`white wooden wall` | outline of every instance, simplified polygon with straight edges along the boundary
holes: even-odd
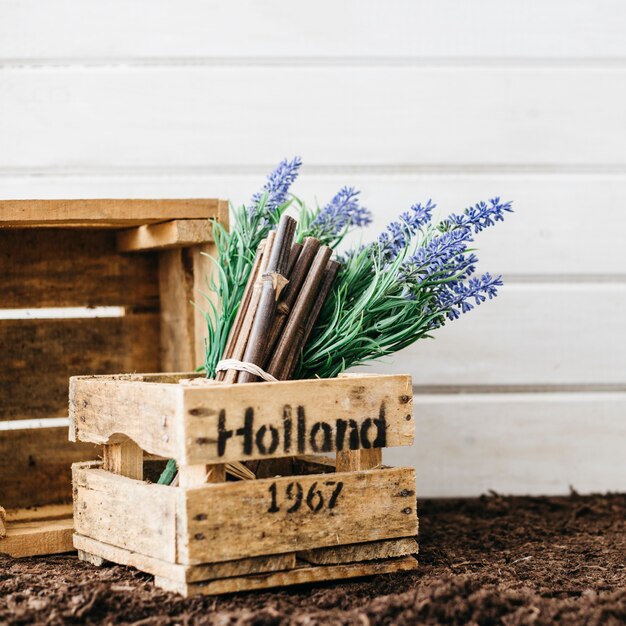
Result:
[[[420,342],[377,370],[413,373],[416,388],[417,438],[415,448],[388,451],[386,460],[417,465],[421,495],[476,495],[489,489],[518,493],[626,490],[626,4],[620,0],[474,0],[319,0],[302,3],[286,1],[126,0],[0,0],[0,198],[224,196],[242,203],[262,182],[263,176],[281,157],[302,154],[306,165],[296,190],[303,198],[325,200],[343,183],[361,187],[364,202],[375,211],[377,229],[414,201],[435,198],[443,212],[498,194],[515,201],[516,215],[480,239],[482,267],[505,274],[506,284],[499,299],[442,331],[435,342]]]

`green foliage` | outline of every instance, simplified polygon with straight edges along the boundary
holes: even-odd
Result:
[[[435,296],[431,290],[424,288],[415,299],[408,299],[398,279],[398,271],[405,260],[406,252],[401,253],[390,263],[382,267],[383,262],[376,246],[369,246],[353,252],[346,257],[313,335],[305,349],[295,378],[332,378],[347,369],[393,353],[421,338],[426,336],[435,318],[441,315],[439,311],[428,314],[429,305]]]

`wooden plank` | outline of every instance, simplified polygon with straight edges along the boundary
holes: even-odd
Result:
[[[161,313],[163,321],[161,328],[162,359],[163,369],[173,371],[195,370],[199,365],[203,364],[205,351],[204,340],[207,334],[207,322],[201,312],[209,308],[202,293],[209,295],[214,303],[218,300],[208,286],[208,281],[211,277],[213,263],[205,254],[216,257],[216,247],[212,242],[175,250],[168,250],[161,253],[159,262],[160,280]]]
[[[48,504],[70,502],[72,497],[71,482],[71,463],[97,458],[100,453],[99,447],[90,444],[82,443],[77,445],[69,442],[67,427],[0,430],[0,500],[3,507],[10,509],[14,508],[37,507]],[[46,507],[40,510],[48,516],[51,511]],[[9,512],[9,519],[17,520],[13,512]],[[37,519],[33,510],[30,519]]]
[[[342,565],[314,566],[302,566],[288,571],[211,581],[205,583],[185,584],[178,583],[159,576],[155,577],[155,585],[169,591],[177,592],[185,596],[201,595],[214,595],[280,587],[370,576],[403,571],[411,571],[417,569],[417,561],[412,557],[402,557],[402,558]]]
[[[197,199],[88,199],[56,200],[0,200],[0,226],[59,226],[76,225],[89,228],[130,226],[176,219],[200,219],[216,217],[218,210],[218,200],[201,198]]]
[[[67,518],[72,516],[73,507],[72,504],[60,504],[56,505],[51,505],[37,506],[26,508],[14,508],[6,511],[6,518],[8,522],[45,520],[51,520]]]
[[[81,231],[66,229],[52,231],[36,229],[0,229],[0,283],[3,291],[2,308],[70,307],[121,306],[144,309],[158,307],[159,298],[156,256],[152,254],[130,256],[119,254],[116,249],[114,232],[89,230]]]
[[[73,527],[72,516],[62,519],[29,521],[19,522],[14,522],[7,524],[6,537],[0,540],[0,552],[13,557],[23,557],[63,553],[73,551],[72,541]]]
[[[218,5],[197,0],[188,0],[182,13],[172,10],[169,0],[137,0],[130,12],[124,0],[114,0],[92,8],[66,0],[49,0],[43,6],[35,0],[23,0],[19,3],[3,2],[0,29],[0,58],[11,65],[76,63],[116,65],[133,63],[179,65],[202,62],[216,64],[237,59],[238,64],[267,61],[286,64],[302,63],[332,65],[333,61],[360,64],[368,62],[470,62],[476,59],[494,61],[512,60],[557,61],[576,59],[613,61],[626,58],[626,13],[620,0],[558,0],[540,5],[517,0],[504,4],[495,0],[478,0],[470,4],[444,0],[435,3],[394,0],[383,5],[375,0],[361,0],[355,13],[353,5],[324,0],[295,9],[287,0],[273,1],[271,9],[252,0],[236,0]],[[205,25],[211,24],[211,37],[207,37]],[[167,25],[167,38],[158,36]],[[420,37],[413,36],[419,27]]]
[[[327,548],[320,548],[296,553],[298,557],[312,564],[324,565],[376,560],[392,558],[416,554],[418,550],[418,545],[415,537],[354,544]]]
[[[342,472],[357,471],[376,468],[382,466],[382,449],[378,448],[372,449],[348,451],[343,451],[337,452],[336,463],[337,470]]]
[[[416,535],[417,519],[415,508],[415,472],[409,467],[327,475],[297,476],[211,485],[186,491],[186,524],[179,528],[179,559],[186,563],[204,563],[353,543]]]
[[[191,259],[193,272],[193,301],[194,341],[194,362],[192,366],[194,370],[205,362],[205,339],[207,335],[207,322],[202,312],[210,310],[203,293],[207,295],[215,306],[219,306],[217,294],[209,288],[210,280],[218,281],[217,273],[214,268],[214,264],[210,257],[217,258],[218,254],[215,243],[205,243],[190,248]]]
[[[303,454],[333,452],[339,449],[358,449],[362,447],[382,447],[413,444],[412,390],[410,378],[400,375],[395,377],[366,377],[238,385],[236,395],[229,386],[186,387],[184,391],[185,443],[185,463],[246,460]]]
[[[626,352],[623,348],[624,316],[626,309],[626,283],[603,283],[559,284],[550,282],[546,284],[508,284],[503,287],[498,298],[434,333],[435,341],[420,341],[394,356],[392,360],[374,366],[379,373],[411,373],[415,385],[438,389],[462,386],[475,386],[491,388],[498,386],[529,386],[543,388],[556,385],[625,385]],[[598,302],[602,302],[602,323],[591,323],[597,310]]]
[[[493,490],[503,494],[532,495],[568,495],[572,486],[578,493],[626,492],[626,468],[624,462],[624,443],[626,439],[626,392],[554,393],[510,393],[438,395],[418,394],[416,398],[416,440],[420,442],[419,448],[387,450],[388,463],[414,466],[417,470],[417,492],[420,497],[475,497]]]
[[[145,483],[81,464],[73,465],[74,503],[74,516],[76,533],[104,542],[114,542],[117,546],[166,561],[175,562],[177,557],[176,534],[176,509],[178,490],[168,486]]]
[[[373,211],[374,223],[364,236],[365,241],[374,239],[392,218],[416,202],[432,197],[438,204],[436,215],[440,217],[495,194],[513,200],[517,211],[495,230],[476,237],[482,267],[495,273],[504,273],[507,285],[514,281],[607,280],[622,280],[626,274],[626,247],[622,246],[623,233],[626,229],[626,211],[620,210],[626,203],[626,175],[618,169],[549,167],[506,168],[488,164],[475,168],[451,168],[446,165],[426,162],[400,164],[383,168],[352,163],[340,168],[306,167],[293,188],[298,196],[314,205],[316,197],[324,205],[346,182],[362,190],[363,204]],[[261,186],[264,176],[273,166],[269,159],[242,171],[234,166],[225,175],[218,170],[207,169],[201,173],[186,170],[163,178],[158,171],[134,176],[95,169],[88,175],[74,176],[49,174],[35,177],[4,174],[0,179],[0,192],[6,197],[24,197],[35,192],[41,197],[56,197],[67,193],[69,188],[86,196],[96,197],[110,191],[120,195],[135,189],[137,193],[157,193],[163,196],[203,193],[208,189],[221,196],[243,203]],[[588,227],[589,206],[601,206],[603,219],[615,227],[603,230],[603,236],[586,240],[586,255],[580,255],[575,234]],[[528,241],[533,241],[533,255],[518,254]]]
[[[237,460],[289,456],[294,453],[331,452],[339,445],[346,448],[379,447],[411,444],[413,440],[412,394],[410,378],[405,376],[356,378],[237,385],[235,395],[231,385],[186,386],[121,380],[114,377],[76,378],[70,382],[70,415],[75,432],[71,436],[78,440],[112,444],[111,436],[126,435],[148,452],[163,456],[174,455],[181,464],[223,463]],[[181,429],[180,438],[173,422],[181,398]],[[275,447],[272,442],[276,436],[280,442]],[[221,426],[220,415],[223,411],[224,420]]]
[[[195,366],[195,333],[194,312],[192,303],[193,297],[193,266],[188,248],[163,251],[159,255],[159,278],[161,302],[161,312],[162,322],[161,326],[162,366],[165,371],[192,371]]]
[[[151,250],[157,250],[186,247],[211,241],[213,225],[209,220],[174,220],[157,224],[143,225],[134,229],[121,231],[117,235],[117,247],[120,252],[135,252]]]
[[[6,348],[0,354],[0,387],[11,391],[4,396],[0,409],[0,420],[13,419],[59,417],[67,414],[68,377],[79,374],[92,374],[139,370],[144,371],[157,370],[159,365],[159,317],[157,313],[144,313],[115,318],[28,320],[0,320],[0,345]]]
[[[176,424],[177,409],[182,395],[182,387],[176,384],[145,382],[128,377],[77,377],[70,380],[70,440],[98,443],[115,443],[130,438],[146,452],[168,458],[172,458],[178,455],[180,425]],[[157,381],[163,377],[157,376]]]
[[[107,444],[103,446],[103,470],[108,471],[137,480],[143,480],[143,451],[137,444],[130,440],[119,443]]]
[[[6,516],[6,512],[4,508],[0,506],[0,539],[4,538],[6,535],[6,529],[5,524]]]
[[[142,571],[157,576],[162,576],[171,580],[183,583],[187,583],[279,571],[290,569],[296,566],[295,553],[247,558],[235,561],[190,566],[167,562],[108,544],[75,533],[73,546],[89,555],[81,559],[91,561],[95,558],[137,568]]]
[[[0,169],[43,172],[58,171],[60,164],[77,163],[83,169],[104,171],[114,164],[127,174],[133,166],[160,172],[170,169],[175,154],[177,168],[184,171],[212,168],[223,172],[266,163],[277,154],[290,154],[294,145],[307,157],[307,167],[329,167],[327,147],[340,131],[344,140],[334,147],[332,167],[355,165],[380,168],[402,164],[436,164],[466,169],[497,163],[499,168],[519,166],[622,167],[626,147],[626,68],[620,65],[564,67],[557,64],[534,72],[524,67],[447,67],[437,72],[419,64],[392,66],[341,66],[323,69],[310,66],[261,66],[230,68],[196,65],[188,67],[128,67],[122,72],[94,72],[91,68],[73,67],[61,72],[53,68],[32,72],[8,71],[0,73],[0,93],[10,93],[0,120],[0,137],[13,148],[0,154]],[[281,128],[280,140],[269,151],[268,138],[274,128]],[[337,108],[335,94],[342,93],[342,106]],[[247,101],[246,115],[241,116],[241,103]],[[154,128],[168,128],[167,134],[155,133]],[[442,136],[456,137],[457,141],[441,141]],[[250,93],[255,92],[254,103],[247,102]],[[292,87],[282,94],[285,83]],[[167,219],[177,218],[168,210]],[[118,93],[126,94],[122,104]],[[272,100],[269,110],[263,103]]]

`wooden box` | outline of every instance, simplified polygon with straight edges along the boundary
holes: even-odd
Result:
[[[409,376],[348,376],[335,379],[243,384],[193,384],[192,375],[153,375],[74,377],[70,384],[70,437],[76,441],[105,444],[104,462],[80,463],[73,465],[75,531],[74,544],[83,559],[99,565],[103,560],[129,565],[154,575],[157,585],[186,595],[223,593],[415,569],[417,523],[414,468],[390,468],[382,465],[382,447],[413,444],[412,386]],[[144,481],[145,453],[178,461],[180,483],[173,487]],[[257,479],[231,481],[225,471],[229,462],[257,463]]]
[[[194,198],[190,200],[116,200],[0,201],[0,466],[0,552],[21,556],[72,551],[71,463],[97,457],[101,452],[91,444],[72,445],[68,440],[67,389],[70,375],[119,371],[165,371],[194,369],[202,360],[202,315],[196,314],[190,301],[199,297],[193,293],[203,280],[208,261],[199,253],[212,250],[210,217],[227,223],[227,202]]]

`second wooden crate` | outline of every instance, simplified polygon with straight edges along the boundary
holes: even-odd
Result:
[[[194,368],[202,362],[205,321],[192,304],[212,267],[202,251],[214,254],[209,217],[228,227],[228,206],[226,201],[206,199],[95,199],[87,200],[34,200],[0,201],[0,504],[0,552],[18,557],[72,551],[71,463],[96,457],[101,451],[89,444],[70,445],[67,435],[67,386],[70,375],[116,371],[168,371]]]
[[[409,376],[358,376],[334,379],[234,385],[196,385],[180,382],[189,375],[84,376],[72,379],[70,395],[71,439],[105,444],[104,463],[80,463],[73,466],[75,529],[74,544],[82,558],[98,564],[105,560],[130,565],[154,575],[157,585],[186,595],[222,593],[415,569],[417,523],[414,469],[383,467],[380,452],[386,447],[413,443],[412,387]],[[159,485],[144,481],[144,452],[178,461],[180,480],[178,487]],[[261,463],[256,480],[227,481],[225,465],[241,461]],[[336,453],[336,459],[316,455]]]

